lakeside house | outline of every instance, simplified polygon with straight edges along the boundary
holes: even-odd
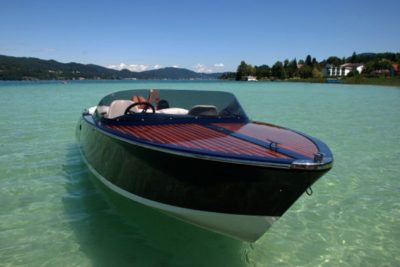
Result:
[[[392,76],[397,76],[399,72],[399,64],[395,64],[395,63],[391,65],[391,68],[381,69],[377,69],[371,72],[372,75],[379,76],[389,76],[394,77]]]
[[[354,70],[357,70],[359,74],[360,73],[365,69],[365,65],[360,63],[345,63],[347,64],[343,64],[338,67],[332,64],[328,64],[322,69],[322,73],[324,77],[344,77]]]

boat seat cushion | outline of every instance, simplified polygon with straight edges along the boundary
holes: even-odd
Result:
[[[128,106],[133,104],[134,102],[130,100],[114,100],[111,104],[109,108],[108,112],[105,117],[110,119],[118,117],[124,115],[124,113],[126,109]],[[136,107],[132,108],[135,109]]]
[[[217,116],[218,114],[217,108],[215,106],[211,105],[196,105],[192,107],[189,112],[189,115],[198,116]]]

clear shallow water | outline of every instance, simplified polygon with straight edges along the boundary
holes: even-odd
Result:
[[[388,87],[285,83],[184,82],[76,82],[67,84],[38,82],[0,82],[0,266],[393,266],[400,266],[400,172],[399,168],[400,148],[400,89]],[[243,243],[202,230],[136,204],[129,203],[92,182],[92,177],[82,161],[75,140],[75,125],[82,108],[95,105],[101,97],[113,91],[134,88],[174,88],[208,90],[226,90],[235,93],[251,118],[292,128],[320,138],[330,146],[335,156],[335,167],[313,186],[314,194],[310,197],[303,195],[280,220],[255,244]]]

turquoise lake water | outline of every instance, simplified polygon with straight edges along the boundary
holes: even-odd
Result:
[[[400,266],[400,88],[368,86],[265,82],[250,83],[242,82],[173,82],[167,81],[93,82],[83,81],[64,84],[53,82],[0,82],[0,266]],[[101,97],[113,91],[137,88],[168,88],[231,91],[236,95],[251,118],[292,128],[320,138],[329,145],[335,156],[335,167],[313,186],[313,196],[303,195],[262,238],[253,244],[241,242],[209,232],[176,220],[138,204],[129,203],[92,182],[92,176],[81,159],[74,135],[76,122],[83,109],[97,104]]]

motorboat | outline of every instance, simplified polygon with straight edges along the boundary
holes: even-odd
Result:
[[[273,223],[282,216],[303,193],[311,194],[311,186],[333,166],[333,156],[327,145],[318,139],[303,133],[275,125],[249,119],[236,97],[231,92],[195,90],[166,90],[145,89],[114,92],[101,99],[97,106],[84,110],[77,124],[76,134],[82,156],[89,169],[106,186],[124,197],[155,209],[184,221],[209,230],[241,240],[253,242],[260,238]]]

